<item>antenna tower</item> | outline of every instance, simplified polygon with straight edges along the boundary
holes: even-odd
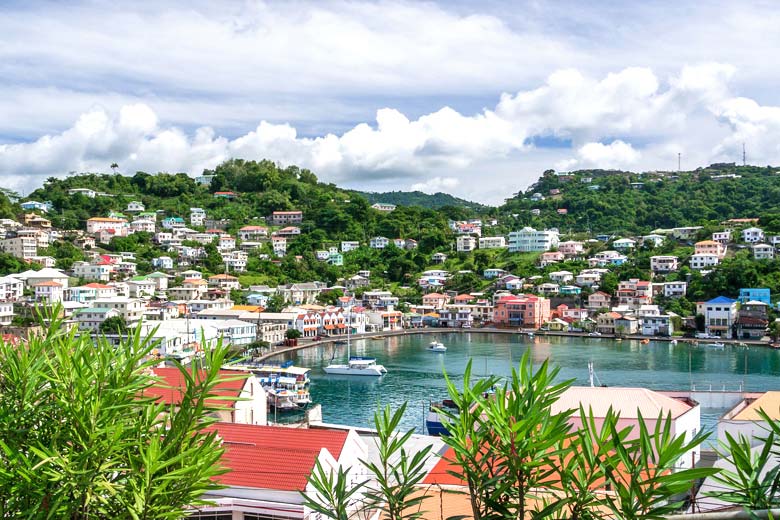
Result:
[[[743,141],[742,146],[742,156],[743,166],[746,166],[746,153],[745,144]]]
[[[678,165],[677,172],[679,173],[681,170],[681,154],[682,153],[678,152]]]

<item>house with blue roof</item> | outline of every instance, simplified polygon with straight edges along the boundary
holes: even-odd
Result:
[[[705,332],[711,336],[726,338],[732,337],[734,326],[736,322],[738,314],[738,300],[733,299],[723,296],[719,296],[706,302],[703,307],[703,314],[705,318]]]
[[[759,301],[771,306],[771,290],[768,288],[740,288],[739,299],[740,304],[744,304],[750,301]]]

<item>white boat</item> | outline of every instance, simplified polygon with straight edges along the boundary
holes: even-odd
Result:
[[[350,356],[347,364],[330,364],[324,368],[325,373],[333,375],[378,376],[384,375],[387,371],[385,367],[376,363],[376,359],[356,356]]]
[[[670,343],[672,346],[677,345],[678,341],[676,339],[672,339]]]
[[[709,348],[722,349],[726,348],[725,347],[725,343],[719,342],[710,342],[712,343],[707,343],[702,346]]]
[[[365,376],[371,376],[376,377],[384,375],[387,371],[384,366],[376,363],[376,359],[367,357],[351,356],[350,332],[351,328],[351,316],[350,323],[347,329],[347,356],[348,360],[346,364],[331,363],[323,369],[326,374],[334,375]]]
[[[445,352],[447,351],[447,347],[442,343],[438,341],[435,340],[431,342],[427,348],[427,350],[434,352]]]
[[[269,406],[281,411],[304,409],[312,402],[309,389],[310,381],[309,374],[310,368],[294,366],[291,360],[280,364],[269,363],[265,364],[245,364],[229,365],[224,368],[249,371],[258,379],[266,393]]]

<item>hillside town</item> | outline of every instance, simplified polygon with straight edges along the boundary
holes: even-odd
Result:
[[[563,333],[587,333],[612,336],[689,337],[768,342],[775,331],[772,295],[769,287],[740,287],[738,292],[695,302],[695,311],[682,315],[675,300],[689,295],[688,282],[694,275],[705,284],[724,258],[746,250],[755,263],[773,261],[780,235],[768,236],[756,224],[759,219],[737,218],[727,220],[709,237],[698,241],[703,227],[660,228],[645,236],[617,236],[605,234],[578,240],[555,229],[539,230],[527,227],[501,235],[490,234],[498,220],[477,218],[448,223],[456,238],[449,253],[438,251],[429,256],[429,266],[407,285],[388,285],[381,274],[362,269],[331,284],[316,280],[275,286],[242,284],[249,255],[277,263],[287,255],[287,243],[302,235],[303,211],[276,211],[262,219],[262,225],[240,225],[237,232],[228,234],[229,219],[211,219],[205,210],[193,206],[187,215],[169,216],[137,201],[87,220],[83,230],[56,229],[46,216],[52,205],[32,200],[20,203],[25,212],[18,220],[0,219],[0,251],[27,264],[31,268],[0,277],[0,322],[6,334],[25,334],[24,325],[32,323],[34,309],[57,305],[70,325],[93,334],[116,332],[117,323],[124,331],[139,326],[156,334],[162,356],[181,356],[199,344],[220,338],[238,348],[281,346],[289,337],[306,340],[434,327],[461,329],[487,327]],[[416,239],[375,236],[366,241],[348,239],[313,253],[318,261],[343,267],[345,256],[361,249],[417,249]],[[487,265],[480,271],[446,269],[448,255],[465,258],[477,252],[503,251],[533,261],[533,268],[515,272]],[[163,254],[150,258],[140,270],[136,251],[111,251],[112,240],[139,233]],[[54,243],[67,241],[80,250],[84,258],[63,270],[54,257],[38,254]],[[223,272],[210,273],[203,268],[210,247],[215,247]],[[465,277],[475,281],[481,290],[459,291],[451,287],[453,281]],[[70,192],[92,198],[111,195],[77,187]],[[374,204],[374,211],[393,212],[393,204]],[[639,255],[649,262],[649,269],[639,267]],[[614,279],[617,271],[636,275]],[[229,197],[233,192],[215,192],[215,197]]]

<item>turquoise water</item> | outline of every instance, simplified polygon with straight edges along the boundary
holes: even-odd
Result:
[[[325,346],[302,350],[288,355],[296,364],[313,368],[311,389],[314,402],[321,404],[324,422],[370,427],[376,409],[388,403],[395,407],[404,402],[409,403],[404,427],[414,427],[421,433],[429,401],[446,397],[444,370],[456,381],[461,381],[467,362],[472,359],[474,374],[508,376],[525,351],[530,350],[534,365],[547,359],[560,368],[560,379],[574,379],[577,385],[588,385],[588,362],[593,361],[598,384],[613,386],[636,386],[667,390],[688,390],[693,383],[699,388],[737,390],[742,383],[747,391],[780,389],[780,352],[763,347],[729,347],[719,350],[691,346],[683,343],[673,346],[666,342],[654,342],[644,345],[636,341],[616,341],[597,338],[535,337],[475,332],[396,336],[382,339],[352,341],[352,354],[376,357],[378,362],[386,366],[389,373],[380,378],[326,375],[322,370],[335,354],[335,360],[346,359],[346,346]],[[704,409],[702,413],[703,427],[710,429],[723,410]],[[435,353],[424,350],[434,337],[448,346],[447,353]]]

